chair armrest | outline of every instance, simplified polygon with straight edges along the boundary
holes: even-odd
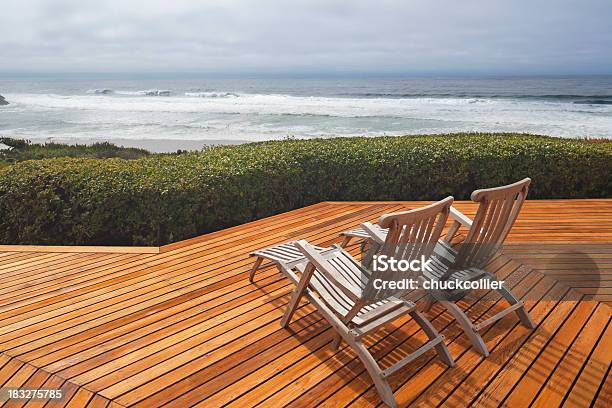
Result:
[[[470,218],[455,208],[455,207],[451,206],[450,209],[450,216],[457,222],[469,229],[472,226],[473,222]]]
[[[453,238],[459,229],[462,225],[468,229],[472,228],[473,221],[468,217],[464,214],[455,208],[456,207],[450,206],[450,215],[454,222],[453,223],[447,232],[446,236],[443,241],[450,244]]]
[[[368,233],[373,241],[380,245],[383,245],[386,239],[386,238],[379,230],[375,228],[373,224],[369,222],[361,223],[361,227]]]

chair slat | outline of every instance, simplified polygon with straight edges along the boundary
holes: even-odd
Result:
[[[373,283],[377,278],[385,278],[385,273],[380,270],[366,270],[349,254],[342,249],[331,253],[326,257],[305,241],[299,241],[294,244],[307,259],[308,263],[297,266],[303,271],[298,283],[281,321],[283,328],[288,325],[299,304],[300,298],[305,295],[317,308],[337,331],[338,335],[332,344],[337,347],[343,339],[347,341],[364,364],[384,402],[393,407],[397,405],[390,387],[385,377],[407,364],[430,349],[435,348],[441,359],[449,365],[455,364],[443,342],[442,338],[431,323],[417,311],[414,303],[388,294],[385,290],[375,290]],[[380,225],[388,230],[383,248],[387,253],[416,256],[415,248],[424,248],[423,243],[437,242],[450,212],[453,198],[449,197],[439,202],[416,210],[387,215],[381,218]],[[361,337],[382,326],[406,314],[410,314],[427,335],[429,341],[415,352],[411,354],[389,369],[382,370],[362,341]],[[400,244],[406,244],[403,249]]]

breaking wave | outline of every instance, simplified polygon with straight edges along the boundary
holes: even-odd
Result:
[[[104,88],[106,89],[91,89],[86,92],[89,94],[93,94],[102,95],[113,94],[114,92],[114,90]]]
[[[169,90],[149,89],[151,90],[131,91],[115,91],[115,93],[119,95],[136,96],[169,96],[173,93]]]
[[[587,99],[587,100],[574,101],[575,104],[579,104],[598,105],[612,105],[612,99],[595,99],[591,100]]]
[[[91,89],[86,91],[87,94],[102,95],[111,95],[138,96],[169,96],[173,93],[169,90],[154,89],[134,91],[120,90],[116,90],[105,88],[100,89]]]
[[[191,97],[210,98],[220,98],[237,97],[241,96],[239,94],[231,92],[185,92],[185,96]]]
[[[121,91],[108,88],[100,88],[76,95],[19,93],[5,95],[11,102],[11,120],[15,121],[14,128],[27,136],[45,133],[66,135],[70,134],[103,137],[111,133],[127,138],[135,138],[157,134],[160,138],[265,140],[292,135],[299,137],[432,133],[443,133],[463,131],[516,131],[572,137],[612,137],[612,105],[607,98],[579,98],[553,101],[518,98],[457,97],[383,98],[368,98],[329,96],[301,96],[277,94],[200,91],[193,87],[191,91],[153,89],[138,91]],[[27,134],[21,123],[31,123]]]

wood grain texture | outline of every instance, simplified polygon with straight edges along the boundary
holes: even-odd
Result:
[[[50,245],[46,246],[40,245],[0,245],[0,251],[13,252],[24,252],[47,253],[146,253],[155,254],[160,252],[159,247],[147,247],[125,246],[54,246]]]
[[[254,259],[247,255],[254,250],[293,239],[305,239],[321,247],[340,242],[339,233],[367,221],[375,222],[382,214],[423,206],[425,202],[331,202],[319,204],[161,247],[152,252],[117,248],[73,247],[62,250],[29,248],[25,251],[0,246],[0,386],[63,389],[65,396],[61,401],[0,401],[1,407],[103,407],[280,406],[378,406],[382,404],[363,366],[345,343],[337,352],[330,348],[334,332],[312,305],[302,301],[288,330],[278,324],[294,287],[272,267],[259,270],[252,285],[247,279]],[[449,368],[428,352],[388,378],[400,406],[559,406],[610,406],[612,267],[612,199],[527,201],[508,238],[509,246],[488,265],[525,303],[537,326],[532,332],[521,325],[516,317],[508,316],[481,331],[491,355],[486,359],[475,352],[449,313],[435,305],[428,317],[443,335],[457,366]],[[365,341],[374,357],[386,368],[415,350],[426,338],[412,319],[405,317],[384,328]],[[474,293],[461,301],[462,307],[481,322],[502,309],[506,302],[493,292]],[[474,203],[460,201],[453,205],[472,218],[477,210]],[[358,245],[347,248],[357,256]]]

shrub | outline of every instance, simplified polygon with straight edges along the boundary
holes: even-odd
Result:
[[[52,142],[44,144],[40,144],[32,143],[28,140],[17,139],[6,137],[0,137],[0,143],[10,147],[12,149],[0,150],[0,167],[4,164],[17,162],[26,160],[52,158],[59,157],[80,157],[103,158],[117,157],[125,159],[133,159],[143,157],[151,153],[143,149],[117,146],[111,143],[105,142],[88,145],[70,145]]]
[[[457,135],[291,140],[219,147],[178,155],[153,155],[136,160],[68,158],[21,162],[0,170],[0,241],[9,244],[124,244],[159,245],[326,200],[420,200],[439,199],[452,193],[457,199],[467,199],[474,189],[505,184],[529,176],[534,180],[530,194],[531,199],[554,198],[609,197],[611,192],[612,143],[608,141],[594,142],[515,134],[461,134]]]

